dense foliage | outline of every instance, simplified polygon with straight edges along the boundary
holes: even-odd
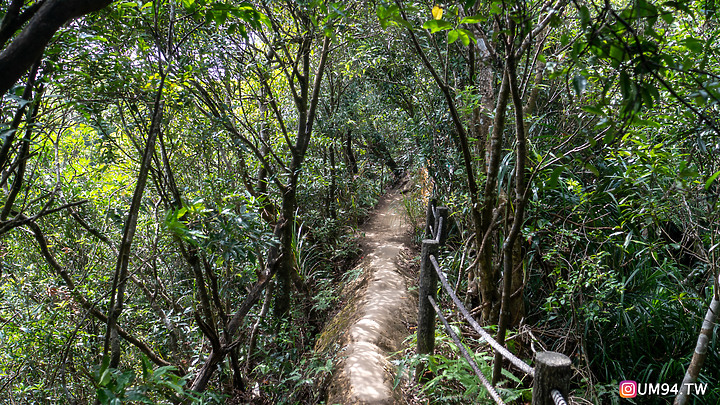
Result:
[[[412,1],[377,2],[156,0],[152,1],[16,0],[0,4],[0,135],[0,403],[157,403],[247,401],[274,403],[320,403],[334,360],[312,350],[317,334],[337,304],[338,291],[353,275],[344,273],[359,255],[355,231],[386,188],[407,173],[419,186],[404,201],[412,220],[423,217],[427,182],[432,196],[452,209],[451,236],[443,261],[452,282],[483,323],[497,326],[497,337],[526,359],[540,347],[573,357],[575,396],[594,403],[618,403],[618,381],[681,383],[691,359],[704,314],[718,290],[720,231],[720,77],[716,36],[719,28],[713,1],[468,1],[437,4]],[[443,339],[432,368],[437,377],[414,393],[435,403],[461,403],[477,396],[477,384],[463,363],[453,360],[454,345]],[[492,352],[478,345],[476,356],[511,400],[522,401],[530,382],[492,367]],[[714,330],[698,381],[709,383],[709,392],[696,403],[720,402],[720,362]],[[403,371],[420,360],[410,355],[397,363]]]

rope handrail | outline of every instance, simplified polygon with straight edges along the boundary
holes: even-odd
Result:
[[[433,234],[435,240],[439,242],[440,240],[443,229],[444,223],[443,224],[444,219],[443,217],[439,217],[438,220],[438,224],[437,228],[436,233]]]
[[[459,333],[455,333],[441,312],[435,298],[440,291],[437,287],[438,279],[469,325],[503,358],[508,359],[513,366],[533,378],[532,405],[567,405],[564,395],[568,393],[571,376],[571,359],[564,354],[551,351],[535,352],[534,357],[534,367],[521,360],[499,343],[475,321],[449,284],[436,258],[440,247],[444,245],[447,238],[449,211],[448,207],[436,206],[435,201],[431,201],[427,208],[425,229],[422,244],[420,270],[418,284],[419,299],[418,303],[417,354],[433,354],[435,346],[435,322],[438,317],[444,325],[447,333],[457,344],[459,349],[490,395],[499,404],[503,404],[502,400],[485,376],[479,371],[479,367],[460,340]],[[420,362],[416,367],[415,374],[419,381],[423,380],[425,366]]]
[[[456,333],[452,329],[433,298],[428,295],[428,299],[445,328],[457,345],[462,354],[465,358],[488,392],[498,405],[506,405],[492,385],[482,373],[479,369],[474,359],[470,355],[464,345],[460,340]]]
[[[444,288],[460,311],[465,318],[477,333],[478,333],[497,351],[512,363],[517,368],[533,378],[534,375],[534,369],[509,351],[501,345],[475,321],[464,306],[460,301],[450,286],[440,268],[434,255],[430,255],[430,260]]]
[[[433,226],[437,218],[438,214],[435,201],[431,199],[429,202],[427,211],[426,216],[426,226],[425,233],[426,231],[426,236],[430,236],[434,239],[439,232],[436,232]]]
[[[556,389],[552,389],[551,392],[551,396],[555,404],[556,405],[567,405],[567,403],[565,399],[560,391]]]

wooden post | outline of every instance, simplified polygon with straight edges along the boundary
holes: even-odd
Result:
[[[383,186],[384,168],[384,164],[381,163],[381,171],[379,189],[379,195],[382,195],[383,193]]]
[[[555,389],[559,391],[567,401],[569,390],[569,384],[571,376],[571,361],[569,357],[557,352],[546,351],[536,353],[535,358],[534,378],[532,396],[532,405],[555,405],[551,395],[551,390]]]
[[[437,281],[437,275],[430,260],[430,255],[436,255],[438,251],[438,247],[439,243],[433,239],[426,239],[422,241],[421,262],[419,285],[418,325],[417,330],[417,350],[418,354],[431,354],[434,352],[435,340],[435,320],[436,314],[427,297],[430,296],[436,299]],[[416,371],[416,375],[419,380],[422,376],[424,371],[423,365],[418,365]]]
[[[434,237],[429,229],[432,224],[434,227],[435,219],[434,220],[433,206],[434,208],[436,203],[435,199],[429,199],[427,208],[426,213],[426,219],[424,235],[424,239],[431,239]]]
[[[440,229],[439,245],[444,246],[447,238],[449,227],[448,220],[449,212],[449,208],[445,207],[437,207],[437,211],[438,215],[435,219],[434,226],[436,230]],[[442,218],[442,226],[440,226],[441,220]]]

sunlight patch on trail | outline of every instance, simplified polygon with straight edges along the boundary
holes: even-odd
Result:
[[[339,356],[341,360],[333,377],[329,393],[328,404],[394,404],[400,402],[399,395],[392,390],[394,368],[386,358],[389,354],[400,349],[400,344],[409,333],[405,324],[412,319],[416,309],[414,297],[407,290],[408,280],[397,270],[396,261],[401,251],[409,245],[408,235],[409,227],[404,219],[401,198],[398,194],[389,194],[380,204],[365,228],[364,246],[365,258],[359,266],[365,268],[365,276],[368,281],[366,288],[358,292],[362,294],[357,310],[358,319],[347,329],[345,345]]]

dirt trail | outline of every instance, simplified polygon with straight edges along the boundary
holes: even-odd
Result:
[[[329,390],[328,404],[391,404],[402,403],[399,393],[393,391],[395,367],[387,359],[388,355],[401,349],[400,344],[409,334],[406,324],[414,322],[416,314],[416,297],[408,291],[409,279],[398,270],[397,261],[402,251],[409,248],[409,228],[401,201],[402,195],[395,189],[382,200],[364,228],[363,250],[364,258],[360,264],[364,273],[353,285],[348,287],[344,293],[346,300],[344,308],[328,324],[326,331],[331,330],[326,339],[334,337],[343,345],[337,356],[339,360]]]

